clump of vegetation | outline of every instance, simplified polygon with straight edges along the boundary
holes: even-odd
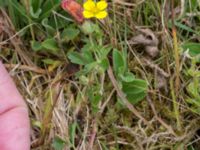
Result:
[[[23,0],[19,1],[15,0],[0,1],[0,56],[6,66],[11,72],[20,91],[28,104],[32,126],[32,149],[48,149],[63,150],[67,149],[118,150],[166,150],[170,149],[175,150],[183,149],[192,150],[200,150],[200,123],[199,119],[200,107],[199,68],[200,38],[200,4],[198,0],[172,0],[120,1],[96,1],[88,0],[84,2],[72,0]]]

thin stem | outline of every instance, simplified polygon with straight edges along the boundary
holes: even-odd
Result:
[[[170,79],[171,92],[173,101],[174,112],[176,117],[177,122],[177,126],[180,131],[181,127],[180,119],[179,106],[179,102],[177,102],[177,97],[179,92],[180,84],[180,78],[179,80],[180,74],[180,62],[179,51],[178,46],[177,33],[175,25],[175,21],[174,6],[174,0],[172,0],[172,9],[171,7],[172,15],[172,28],[173,44],[174,51],[175,63],[175,70],[176,74],[175,79],[175,89],[174,86],[173,81],[174,80]]]
[[[32,21],[30,17],[30,4],[29,0],[24,0],[24,4],[28,15],[29,15],[28,20],[29,24],[32,24]],[[33,31],[33,26],[30,26],[30,30],[31,34],[33,40],[35,40],[34,29]]]
[[[113,85],[113,86],[115,89],[118,95],[121,99],[123,102],[132,113],[137,117],[143,121],[146,125],[150,126],[150,124],[137,110],[127,99],[126,97],[119,87],[117,82],[114,76],[113,71],[111,67],[112,66],[109,66],[108,73],[108,75]]]

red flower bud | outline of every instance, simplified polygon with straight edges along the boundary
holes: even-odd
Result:
[[[76,21],[80,23],[82,23],[84,19],[83,14],[83,9],[81,5],[77,2],[74,0],[62,0],[61,4],[62,8],[75,18]]]

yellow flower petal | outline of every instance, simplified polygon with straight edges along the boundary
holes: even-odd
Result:
[[[94,17],[94,14],[92,12],[88,11],[83,11],[83,14],[84,18],[90,18]]]
[[[98,12],[96,15],[95,13],[95,17],[99,19],[103,19],[103,18],[107,17],[108,13],[105,11],[102,11]]]
[[[84,3],[84,5],[83,6],[85,10],[90,11],[94,11],[92,10],[96,9],[96,6],[94,1],[88,0]]]
[[[98,10],[102,10],[106,9],[108,5],[106,1],[102,0],[98,2],[97,1],[97,6]]]

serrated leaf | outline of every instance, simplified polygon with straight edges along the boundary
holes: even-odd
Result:
[[[86,72],[89,72],[97,66],[99,64],[97,62],[94,62],[87,64],[84,69]]]
[[[147,92],[147,88],[148,86],[146,81],[138,79],[133,80],[135,81],[129,82],[122,82],[122,89],[125,94],[126,94],[127,98],[131,103],[135,104],[139,102],[145,97]]]
[[[90,51],[93,47],[90,41],[87,41],[86,43],[81,49],[82,52],[89,51]]]
[[[48,50],[48,51],[53,53],[56,54],[59,50],[59,48],[55,39],[51,38],[49,39],[48,39],[43,42],[42,43],[42,47],[43,47]]]
[[[106,46],[108,47],[103,47],[99,50],[100,56],[101,54],[100,58],[107,58],[107,56],[111,50],[113,48],[110,46]]]
[[[85,59],[86,59],[88,63],[90,63],[94,61],[94,59],[91,51],[84,51],[82,54],[84,58]]]
[[[69,52],[68,55],[68,57],[72,63],[79,64],[80,65],[84,65],[88,64],[88,61],[84,56],[77,52]]]
[[[145,80],[135,79],[134,81],[130,82],[123,82],[123,91],[124,91],[128,94],[135,94],[145,91],[147,88],[147,84]]]

